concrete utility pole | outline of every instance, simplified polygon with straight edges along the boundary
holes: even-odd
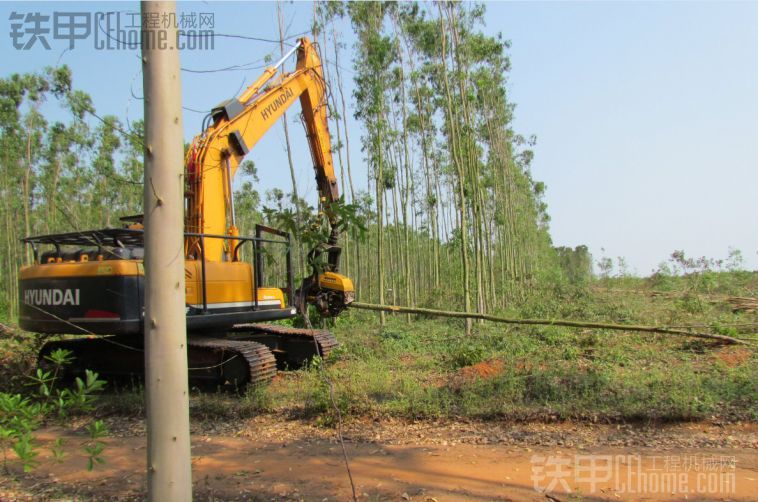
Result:
[[[175,25],[164,28],[163,22],[156,28],[142,27],[142,52],[145,126],[144,190],[145,260],[144,266],[146,281],[145,338],[148,498],[152,501],[190,501],[192,497],[187,353],[186,336],[184,258],[183,230],[184,226],[183,201],[184,186],[183,139],[179,54]],[[142,19],[159,18],[175,19],[176,6],[174,1],[141,1]]]

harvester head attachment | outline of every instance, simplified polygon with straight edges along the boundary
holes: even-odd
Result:
[[[336,317],[355,300],[355,293],[353,284],[350,278],[335,272],[325,272],[318,275],[312,275],[305,279],[300,287],[296,292],[296,307],[302,315],[309,304],[315,306],[320,315],[327,317]]]

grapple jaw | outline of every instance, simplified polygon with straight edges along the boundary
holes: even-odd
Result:
[[[341,274],[334,272],[324,272],[318,275],[314,274],[305,279],[296,293],[297,302],[296,307],[302,315],[308,305],[314,305],[321,316],[328,317],[336,317],[355,300],[355,293],[353,284],[351,279]]]

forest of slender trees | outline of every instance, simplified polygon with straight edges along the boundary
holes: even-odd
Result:
[[[483,6],[454,2],[427,3],[317,2],[313,12],[313,34],[325,63],[333,149],[345,205],[357,224],[348,226],[343,238],[342,272],[353,278],[361,301],[490,313],[523,299],[531,292],[565,275],[561,269],[577,266],[588,274],[589,254],[570,259],[552,249],[542,183],[533,179],[530,169],[534,139],[521,136],[512,127],[514,106],[505,88],[510,67],[507,39],[483,34]],[[119,225],[118,217],[141,212],[142,156],[142,124],[99,115],[86,92],[72,88],[72,75],[67,66],[0,78],[0,144],[1,182],[0,224],[5,234],[0,245],[0,308],[11,318],[17,313],[16,283],[18,267],[30,258],[19,239],[27,235]],[[261,195],[256,189],[252,162],[242,166],[247,176],[236,191],[238,226],[248,233],[259,220],[284,226],[303,237],[318,215],[314,202],[299,199],[291,158],[292,185]],[[48,121],[42,109],[62,106],[64,119]],[[298,246],[298,273],[305,271],[303,246]],[[347,119],[352,115],[361,122],[362,130],[349,129]],[[355,33],[354,43],[346,43],[345,25]]]
[[[120,216],[138,213],[142,211],[142,123],[132,123],[129,132],[115,116],[98,116],[89,96],[85,92],[73,89],[71,72],[66,66],[23,75],[16,74],[0,79],[0,159],[2,174],[0,178],[0,224],[4,233],[0,248],[0,308],[9,318],[14,318],[18,308],[17,288],[18,268],[30,260],[30,251],[18,240],[29,235],[80,230],[98,226],[118,225]],[[62,106],[64,119],[51,121],[42,112]]]
[[[364,206],[370,229],[363,242],[350,243],[348,271],[357,279],[361,298],[384,303],[462,308],[468,311],[490,312],[521,298],[541,280],[558,269],[547,230],[548,217],[542,197],[546,186],[530,177],[533,139],[525,139],[512,129],[513,106],[504,87],[509,69],[508,41],[482,34],[484,7],[451,1],[431,4],[368,2],[319,4],[316,29],[326,61],[340,62],[342,46],[334,23],[347,16],[358,40],[353,50],[355,91],[352,111],[342,99],[332,99],[333,118],[352,113],[363,123],[360,158],[369,166],[365,189],[353,187],[349,161],[358,152],[347,150],[337,158],[350,183],[343,191]],[[335,98],[343,87],[340,64],[326,65]],[[343,145],[340,130],[336,127],[338,147]]]

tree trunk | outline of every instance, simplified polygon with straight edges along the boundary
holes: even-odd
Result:
[[[179,51],[142,45],[145,128],[145,174],[144,195],[145,247],[145,343],[148,479],[148,499],[154,501],[191,501],[192,497],[185,297],[183,196],[184,192],[183,140]],[[175,2],[142,1],[142,16],[175,14]],[[176,28],[169,24],[167,30],[168,40],[176,40]]]
[[[674,328],[635,325],[625,325],[610,323],[587,322],[556,319],[523,319],[500,317],[484,314],[436,310],[432,309],[368,304],[360,302],[353,302],[349,307],[360,309],[384,312],[392,312],[427,315],[452,318],[471,318],[509,324],[536,325],[559,326],[622,331],[629,331],[655,333],[716,340],[727,343],[751,346],[754,345],[747,341],[723,335],[693,332]]]

